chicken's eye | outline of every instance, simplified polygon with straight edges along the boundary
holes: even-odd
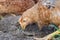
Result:
[[[26,22],[26,19],[24,19],[23,22]]]
[[[23,22],[26,22],[26,20],[23,20]]]

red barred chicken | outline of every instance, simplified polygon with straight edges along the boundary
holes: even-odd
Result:
[[[42,5],[42,4],[38,2],[38,3],[31,8],[24,12],[22,16],[20,17],[19,22],[21,26],[22,29],[24,30],[27,26],[28,25],[33,23],[37,23],[40,30],[43,28],[43,25],[50,25],[48,24],[52,23],[56,24],[59,28],[60,24],[60,9],[56,6],[50,6]]]
[[[35,3],[33,0],[0,0],[0,14],[5,13],[11,13],[22,14],[22,12],[23,12],[32,7]]]

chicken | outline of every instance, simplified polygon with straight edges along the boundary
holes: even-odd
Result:
[[[40,30],[42,29],[44,25],[50,25],[48,24],[52,23],[56,24],[59,28],[60,24],[60,9],[56,6],[51,6],[50,8],[45,5],[42,5],[42,4],[38,2],[38,3],[31,8],[24,12],[23,14],[19,19],[19,24],[20,24],[22,29],[24,30],[27,26],[28,25],[33,23],[37,23]]]
[[[21,14],[28,9],[32,7],[35,3],[33,0],[0,0],[0,14],[7,13],[12,13]]]

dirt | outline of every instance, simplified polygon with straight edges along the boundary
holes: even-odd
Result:
[[[41,29],[43,30],[39,30],[37,24],[33,23],[35,24],[28,25],[28,27],[24,30],[22,30],[18,22],[18,20],[20,16],[8,16],[4,17],[4,18],[0,20],[0,40],[35,40],[34,37],[39,38],[41,38],[55,31],[55,28],[53,26],[55,25],[50,24],[48,28],[46,25]]]

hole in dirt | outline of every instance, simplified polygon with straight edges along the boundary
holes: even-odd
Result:
[[[25,31],[33,33],[34,31],[35,35],[33,36],[39,37],[43,37],[55,31],[57,30],[52,26],[49,25],[54,25],[52,24],[47,25],[49,26],[46,25],[43,26],[42,30],[39,30],[38,25],[34,23],[35,24],[31,24],[26,27]],[[31,36],[33,35],[28,35]]]
[[[39,29],[37,24],[33,23],[33,24],[26,25],[28,26],[26,27],[25,31],[32,32],[39,32]]]

